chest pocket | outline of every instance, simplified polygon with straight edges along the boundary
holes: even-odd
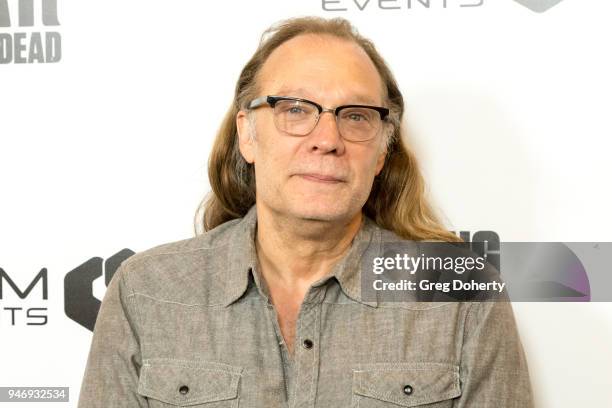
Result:
[[[144,361],[141,369],[138,387],[138,393],[148,399],[151,408],[161,408],[168,407],[237,408],[239,403],[238,391],[243,368],[214,362],[185,360],[163,359],[149,359]]]
[[[450,364],[434,363],[382,363],[362,364],[353,370],[352,392],[353,390],[352,408],[377,408],[410,407],[444,408],[452,406],[453,399],[461,395],[458,366]]]

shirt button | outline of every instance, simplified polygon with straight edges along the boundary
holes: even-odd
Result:
[[[309,339],[305,339],[303,342],[303,347],[307,349],[311,349],[313,346],[313,341]]]
[[[411,395],[413,391],[413,387],[410,385],[405,385],[403,389],[404,394],[409,395]]]
[[[189,387],[185,385],[182,385],[179,389],[180,394],[185,395],[189,392]]]

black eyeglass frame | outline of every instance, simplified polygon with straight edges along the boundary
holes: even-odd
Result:
[[[283,96],[267,95],[255,99],[250,102],[247,107],[249,109],[254,109],[267,104],[271,107],[274,108],[277,102],[284,100],[304,102],[314,105],[317,109],[320,116],[324,112],[332,112],[336,117],[342,109],[349,108],[367,108],[375,110],[379,113],[381,120],[386,120],[390,112],[389,108],[367,105],[355,104],[343,105],[332,108],[325,108],[316,102],[306,99],[294,97]]]
[[[346,108],[368,108],[376,111],[379,113],[381,121],[387,124],[390,124],[389,118],[390,108],[368,105],[355,104],[343,105],[332,108],[325,108],[319,104],[310,100],[296,97],[269,95],[265,95],[254,99],[247,104],[247,109],[255,109],[267,105],[274,109],[275,105],[280,101],[292,101],[309,103],[317,108],[318,114],[315,124],[309,132],[304,134],[287,133],[296,136],[306,136],[316,127],[320,119],[322,113],[327,112],[333,113],[337,121],[339,112]],[[371,137],[366,140],[360,140],[364,142],[372,139]],[[276,120],[275,121],[275,125],[277,125]],[[346,140],[351,140],[350,138]]]
[[[254,99],[248,104],[247,109],[253,109],[258,108],[267,104],[272,108],[274,108],[277,102],[285,100],[309,103],[315,106],[318,111],[317,123],[322,113],[327,112],[331,112],[337,117],[341,110],[347,108],[368,108],[378,112],[382,121],[387,122],[390,112],[389,108],[367,105],[355,104],[343,105],[332,108],[325,108],[319,104],[310,100],[294,97],[282,96],[268,95]]]

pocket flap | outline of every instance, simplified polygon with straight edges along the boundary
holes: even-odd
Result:
[[[138,389],[139,394],[170,404],[178,406],[187,406],[236,398],[238,394],[238,386],[243,368],[214,362],[185,360],[163,359],[149,359],[143,361],[140,374]]]
[[[374,363],[370,364],[363,364],[353,370],[353,392],[359,395],[392,403],[405,407],[411,407],[455,398],[461,395],[459,376],[459,367],[451,364],[437,363]]]

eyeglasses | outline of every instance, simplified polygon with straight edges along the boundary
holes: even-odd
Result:
[[[291,135],[300,136],[308,135],[316,126],[322,113],[330,112],[335,115],[339,133],[345,139],[351,141],[367,141],[373,139],[388,120],[389,108],[365,105],[344,105],[333,108],[325,108],[314,102],[305,99],[281,96],[263,96],[252,100],[246,108],[253,109],[267,105],[273,108],[275,125],[278,130]]]

